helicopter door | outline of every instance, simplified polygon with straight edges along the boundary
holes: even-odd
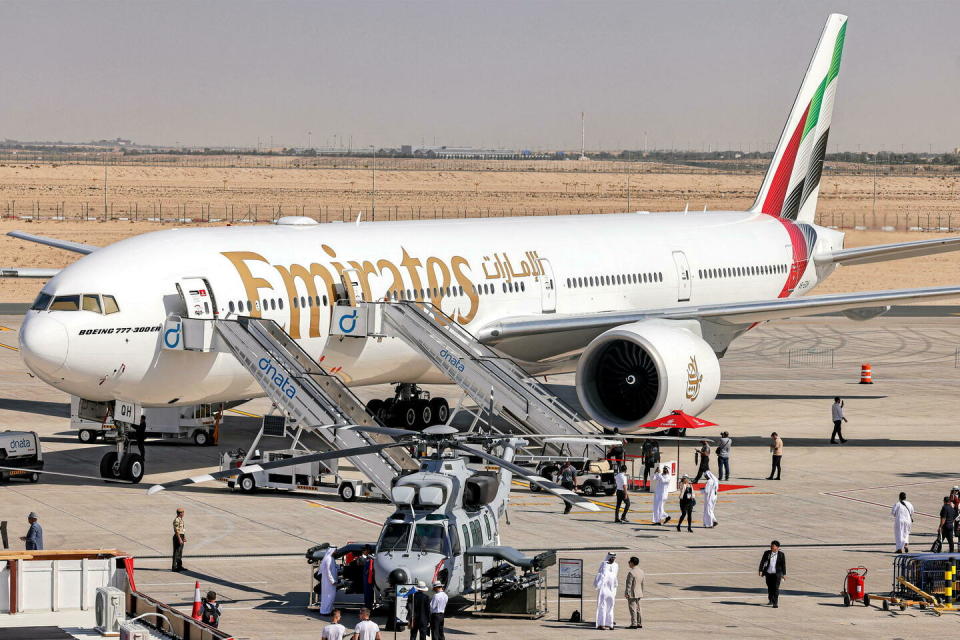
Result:
[[[446,590],[456,593],[463,593],[464,589],[464,558],[463,553],[466,547],[464,546],[468,541],[462,539],[455,524],[448,525],[448,535],[450,539],[451,549],[451,553],[446,562],[447,576],[447,581]]]

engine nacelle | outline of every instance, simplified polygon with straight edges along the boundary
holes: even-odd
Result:
[[[627,431],[678,409],[696,416],[715,400],[719,389],[720,371],[718,358],[710,346],[698,335],[679,321],[649,320],[625,325],[606,331],[589,344],[580,359],[576,377],[576,387],[580,403],[596,421],[607,427]]]

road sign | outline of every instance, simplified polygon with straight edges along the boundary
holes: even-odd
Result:
[[[582,598],[583,594],[583,560],[579,559],[561,559],[559,561],[559,579],[558,592],[560,597]]]

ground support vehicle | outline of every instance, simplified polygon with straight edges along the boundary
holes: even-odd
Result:
[[[199,446],[210,446],[216,443],[220,416],[225,407],[218,405],[205,404],[183,407],[170,407],[144,408],[142,417],[145,423],[147,439],[189,439]],[[71,398],[71,428],[77,430],[77,437],[81,442],[90,443],[100,439],[105,440],[116,440],[117,428],[110,413],[95,421],[91,413],[80,405],[87,402],[75,396]]]
[[[44,465],[40,440],[36,432],[30,431],[17,431],[7,430],[0,433],[0,467],[7,467],[7,469],[0,469],[0,481],[5,482],[12,478],[25,479],[34,483],[39,481],[40,474],[35,470],[42,470]]]

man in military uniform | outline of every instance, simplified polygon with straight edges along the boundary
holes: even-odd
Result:
[[[185,542],[184,509],[178,507],[176,517],[173,522],[173,548],[172,571],[179,572],[183,571],[182,558],[183,549]]]

